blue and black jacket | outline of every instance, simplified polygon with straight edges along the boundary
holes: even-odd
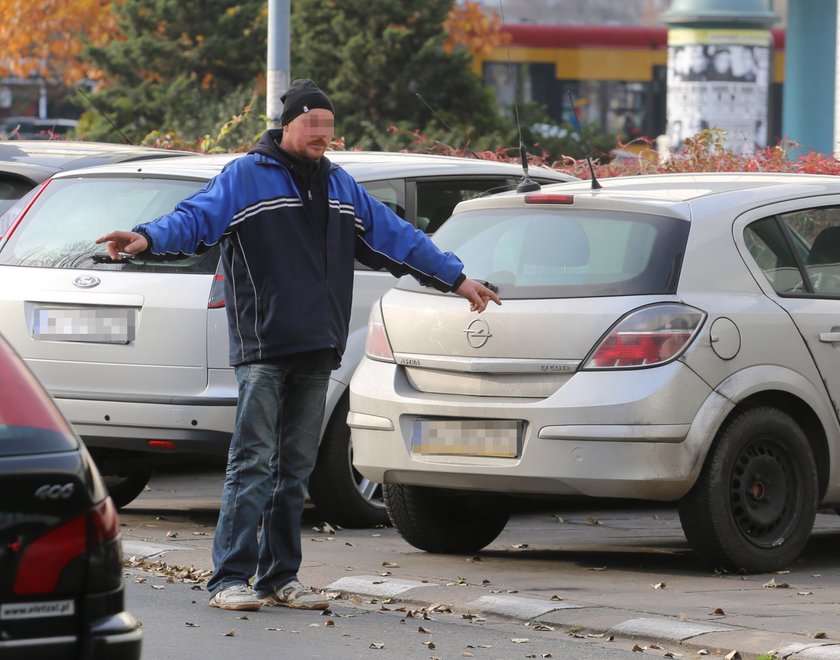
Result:
[[[340,355],[345,349],[351,312],[355,259],[373,269],[385,269],[396,276],[411,274],[423,284],[445,291],[454,291],[464,281],[463,265],[455,255],[441,252],[426,236],[369,195],[344,169],[322,157],[319,172],[326,182],[327,212],[326,224],[310,221],[287,162],[275,144],[282,131],[273,129],[263,135],[256,150],[232,161],[199,192],[180,202],[172,213],[132,228],[148,236],[153,254],[194,253],[201,246],[220,242],[230,336],[230,361],[232,365],[273,360],[311,351],[334,350]],[[324,240],[318,240],[318,226],[325,228]]]

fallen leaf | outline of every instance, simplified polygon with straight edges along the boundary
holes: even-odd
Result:
[[[421,626],[419,626],[417,631],[420,633],[427,634],[431,634],[431,631]]]
[[[798,594],[796,595],[806,596],[811,595],[814,593],[810,591],[801,591],[796,593]]]
[[[770,578],[772,579],[762,585],[765,588],[777,588],[781,589],[791,587],[787,582],[776,583],[774,578]]]
[[[717,608],[710,614],[720,616],[725,616],[725,611],[721,608]]]
[[[398,568],[399,564],[393,562],[385,561],[383,563],[382,561],[382,566],[388,568]]]
[[[665,589],[667,583],[661,582],[650,586],[656,590],[660,590]]]
[[[369,645],[370,650],[371,649],[383,649],[385,645],[381,642],[374,642]]]
[[[552,601],[561,601],[564,599],[562,598],[555,594],[556,595],[552,595],[550,599]]]
[[[733,650],[728,654],[724,656],[725,660],[741,660],[742,657],[738,650]]]
[[[197,624],[190,622],[185,622],[185,625],[188,627],[199,627],[198,624]]]
[[[234,630],[230,630],[230,631],[226,633],[225,632],[223,636],[233,637],[235,636],[235,632]]]
[[[591,525],[599,525],[601,524],[600,520],[597,519],[591,516],[587,516],[587,523]]]
[[[637,644],[633,644],[635,645],[631,648],[632,652],[644,652],[644,648],[643,648]]]
[[[436,646],[434,642],[430,641],[423,641],[425,642],[421,642],[429,649],[432,650],[436,648]]]
[[[555,629],[556,628],[546,625],[547,624],[538,623],[533,626],[534,631],[554,631]]]
[[[161,585],[151,585],[153,589],[157,590],[161,590],[165,589],[165,586]]]
[[[515,549],[523,549],[528,547],[530,546],[526,543],[522,543],[518,544],[513,544],[511,547]]]
[[[167,531],[166,533],[166,537],[171,538],[176,538],[178,537],[178,533],[173,531]]]
[[[325,627],[334,627],[335,625],[335,624],[333,620],[327,620],[324,624]]]
[[[699,655],[706,656],[704,655],[709,655],[709,651],[706,649],[701,649],[696,653]]]
[[[828,635],[824,632],[817,632],[813,634],[813,638],[816,639],[826,639]]]
[[[274,631],[281,632],[284,630],[281,628],[272,627],[268,627],[264,629],[267,631]]]

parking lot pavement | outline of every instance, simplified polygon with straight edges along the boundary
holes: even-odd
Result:
[[[715,574],[698,563],[685,542],[676,512],[672,508],[597,504],[597,508],[578,505],[516,515],[496,541],[476,556],[430,555],[405,544],[395,529],[341,530],[322,523],[313,509],[306,510],[302,527],[304,555],[301,580],[336,596],[402,603],[423,607],[443,606],[474,616],[502,616],[564,628],[571,634],[637,639],[640,645],[678,645],[682,653],[706,652],[723,657],[735,650],[745,659],[774,651],[779,657],[817,659],[840,658],[840,559],[835,552],[840,535],[840,517],[831,512],[820,513],[806,553],[788,570],[762,575]],[[222,478],[221,471],[152,480],[149,490],[121,513],[124,555],[134,565],[202,581],[212,569],[210,551]]]

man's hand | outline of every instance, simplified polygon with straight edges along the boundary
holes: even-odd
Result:
[[[122,260],[120,253],[137,254],[148,248],[148,242],[145,237],[138,233],[129,231],[113,231],[95,240],[97,244],[106,243],[107,251],[112,260],[117,261]]]
[[[494,301],[497,305],[501,305],[501,301],[496,294],[486,286],[474,280],[467,278],[454,292],[470,301],[470,310],[480,313],[484,311],[490,300]]]

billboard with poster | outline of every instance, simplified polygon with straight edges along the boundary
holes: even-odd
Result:
[[[667,97],[667,132],[671,149],[677,149],[686,139],[705,129],[719,128],[726,131],[726,148],[734,152],[746,154],[765,147],[767,142],[767,123],[772,41],[771,32],[764,30],[714,29],[694,29],[681,28],[668,30]]]

